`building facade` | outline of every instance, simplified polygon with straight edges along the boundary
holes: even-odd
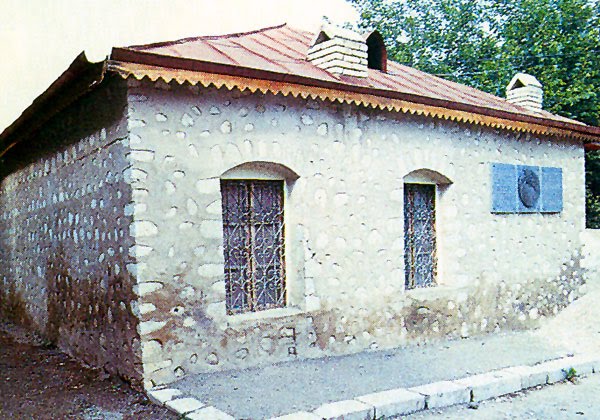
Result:
[[[249,77],[245,72],[228,74],[188,68],[178,62],[149,64],[142,47],[114,51],[95,88],[74,98],[33,132],[20,136],[19,127],[6,130],[1,140],[16,144],[3,152],[4,171],[0,191],[1,313],[40,332],[76,357],[148,387],[171,382],[187,374],[241,368],[297,358],[342,354],[392,347],[444,337],[463,337],[534,326],[540,318],[554,315],[581,294],[586,275],[580,264],[582,245],[579,235],[585,228],[584,147],[593,147],[600,130],[481,93],[479,108],[465,109],[476,91],[433,78],[439,92],[451,92],[464,99],[451,106],[442,98],[389,97],[337,88],[329,80],[322,86]],[[343,83],[385,71],[366,63],[385,57],[375,34],[365,39],[326,27],[316,38],[284,26],[233,37],[243,46],[247,36],[293,37],[312,49],[305,63]],[[356,49],[361,70],[339,49]],[[386,62],[387,74],[398,75],[402,67]],[[187,43],[210,42],[215,38],[200,38]],[[149,47],[152,51],[171,46],[156,44]]]

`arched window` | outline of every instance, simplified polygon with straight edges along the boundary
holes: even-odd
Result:
[[[226,171],[221,177],[221,184],[225,270],[226,306],[228,314],[258,311],[273,308],[286,306],[285,227],[284,209],[287,187],[299,176],[286,166],[269,162],[249,162]]]
[[[432,286],[436,284],[436,279],[438,266],[436,224],[436,205],[438,188],[452,183],[448,178],[438,172],[428,169],[420,169],[411,172],[404,177],[404,252],[405,274],[405,288],[409,289]]]
[[[433,184],[445,186],[453,183],[449,178],[442,174],[434,170],[422,168],[423,169],[414,170],[404,176],[404,183]]]

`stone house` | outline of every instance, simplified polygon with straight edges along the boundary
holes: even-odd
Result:
[[[81,55],[0,137],[0,309],[3,315],[36,330],[80,360],[149,387],[170,382],[186,374],[247,367],[289,359],[343,354],[420,342],[439,337],[459,337],[534,326],[540,318],[555,314],[584,292],[580,234],[584,229],[584,149],[599,147],[600,130],[542,110],[542,86],[531,76],[518,73],[507,88],[508,101],[389,61],[380,34],[363,35],[326,25],[315,35],[283,25],[253,32],[114,49],[105,62],[90,63]]]

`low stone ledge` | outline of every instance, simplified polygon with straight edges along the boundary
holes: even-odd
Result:
[[[206,406],[195,398],[181,398],[168,401],[165,404],[166,407],[180,415],[185,415]]]
[[[167,402],[178,396],[182,395],[182,392],[177,389],[162,389],[160,390],[152,390],[147,392],[148,398],[155,404],[163,406]]]
[[[364,395],[354,399],[374,407],[376,417],[383,416],[405,415],[425,409],[425,396],[419,393],[412,392],[402,388],[401,388]]]
[[[575,371],[576,375],[586,375],[598,372],[600,369],[600,359],[596,356],[591,355],[587,354],[582,354],[580,355],[576,355],[570,358],[564,359],[565,363],[565,368],[567,371],[572,367]]]
[[[270,419],[271,420],[320,420],[323,418],[315,414],[303,411],[299,411],[301,412],[297,412]]]
[[[532,372],[546,373],[546,383],[551,384],[565,380],[567,376],[566,365],[564,359],[557,359],[532,366]]]
[[[501,372],[505,372],[515,374],[519,376],[521,381],[521,390],[526,389],[541,385],[545,385],[547,382],[547,372],[544,370],[535,369],[530,366],[517,366],[506,368],[501,370]]]
[[[522,385],[521,376],[517,374],[505,371],[493,371],[491,372],[475,375],[454,381],[457,385],[466,386],[470,391],[472,401],[480,401],[522,390]]]
[[[547,374],[547,383],[550,384],[561,381],[566,379],[571,368],[575,370],[575,375],[586,375],[596,372],[600,366],[600,360],[598,357],[590,355],[583,354],[580,355],[553,360],[532,366],[532,369],[535,369],[539,371],[545,371]]]
[[[353,400],[346,400],[325,404],[312,412],[320,418],[327,420],[364,420],[373,418],[374,414],[374,407],[359,401]]]
[[[188,420],[236,420],[232,416],[212,406],[208,406],[192,412],[187,414],[184,418]]]
[[[414,387],[408,389],[408,391],[416,392],[425,396],[425,408],[437,408],[466,403],[470,402],[470,391],[466,386],[457,384],[449,381],[441,381]]]

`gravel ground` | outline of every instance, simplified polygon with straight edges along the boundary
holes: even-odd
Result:
[[[534,363],[566,355],[563,346],[549,346],[546,342],[529,331],[524,331],[469,339],[439,342],[435,345],[415,346],[387,351],[367,352],[346,356],[314,359],[281,363],[261,369],[252,369],[191,376],[171,385],[202,401],[239,418],[261,419],[301,410],[312,410],[324,403],[352,398],[369,393],[400,387],[408,387],[441,380],[454,379],[499,368]]]
[[[0,419],[15,419],[56,420],[61,419],[105,420],[140,419],[175,420],[177,416],[149,402],[145,395],[135,391],[122,381],[110,378],[103,371],[85,368],[58,350],[42,346],[43,342],[38,337],[11,324],[0,321]]]

